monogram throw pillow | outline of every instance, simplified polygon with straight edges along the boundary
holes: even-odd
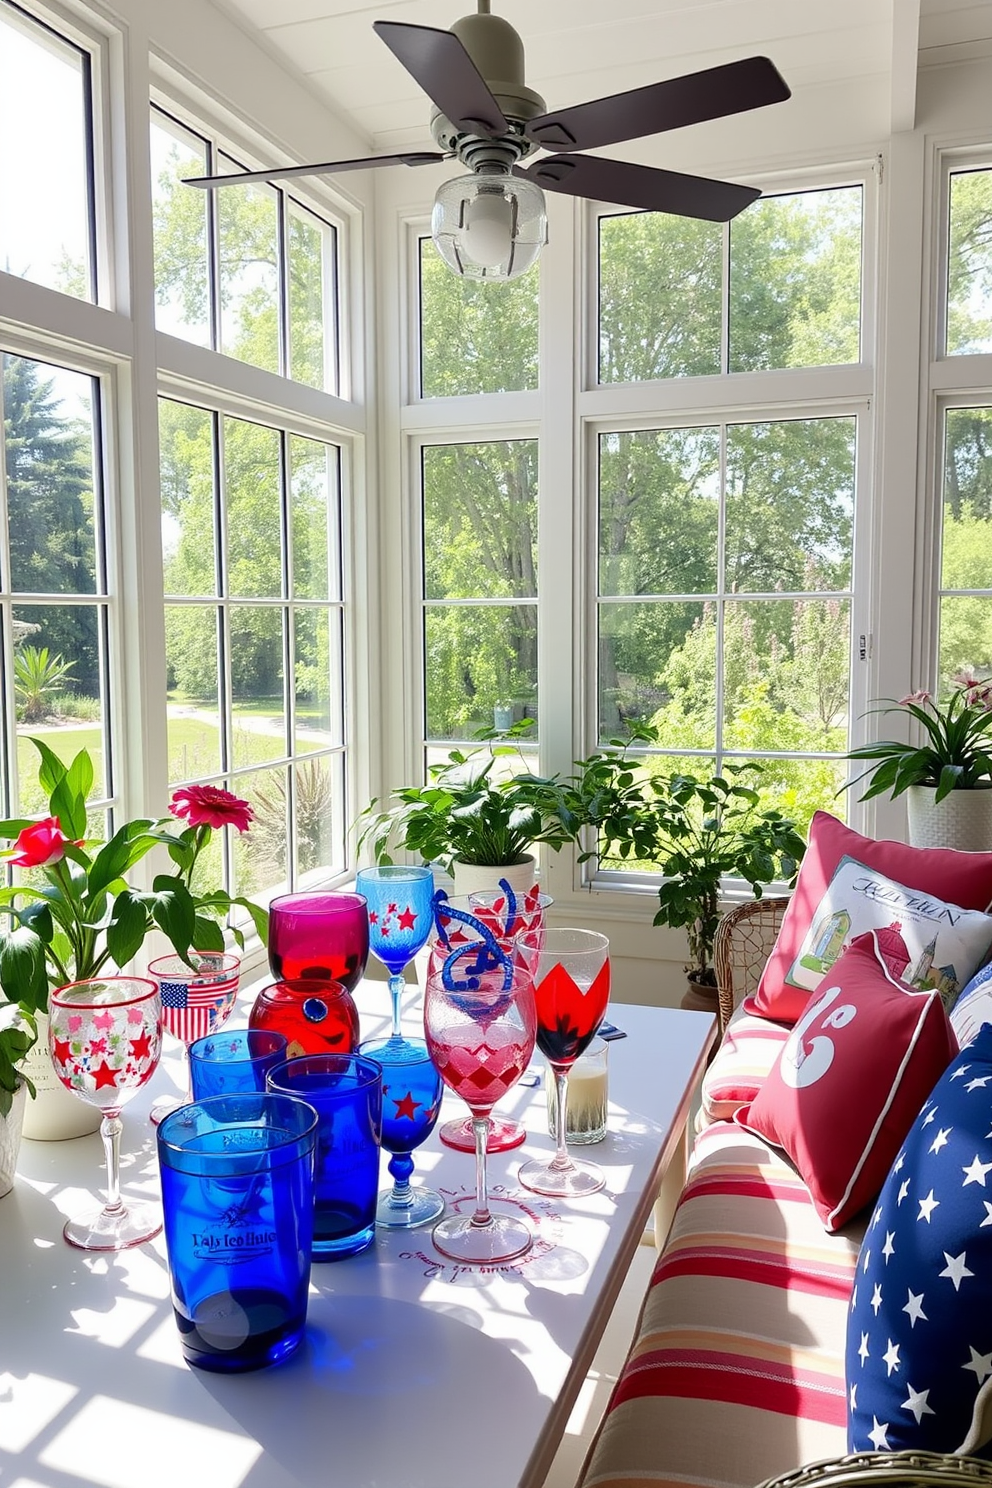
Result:
[[[770,1074],[751,1104],[736,1113],[736,1122],[786,1152],[806,1184],[826,1230],[837,1231],[877,1196],[900,1145],[927,1096],[958,1049],[938,991],[922,991],[896,979],[889,968],[874,930],[853,943],[836,961],[801,1020],[797,1023]]]

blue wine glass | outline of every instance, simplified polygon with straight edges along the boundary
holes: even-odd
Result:
[[[433,874],[430,868],[389,865],[362,869],[356,875],[356,891],[366,898],[369,923],[369,943],[372,954],[385,965],[389,973],[389,989],[392,1001],[392,1039],[401,1041],[400,1022],[401,997],[405,986],[404,969],[426,943],[432,926]]]
[[[390,1037],[363,1042],[360,1052],[381,1065],[383,1072],[383,1090],[381,1146],[393,1154],[387,1168],[394,1181],[392,1188],[381,1193],[376,1212],[377,1224],[389,1228],[415,1228],[433,1221],[443,1213],[446,1204],[439,1194],[427,1188],[413,1187],[410,1180],[414,1169],[413,1150],[421,1145],[437,1124],[443,1083],[423,1040]]]

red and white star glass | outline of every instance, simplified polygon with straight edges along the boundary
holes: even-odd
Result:
[[[66,1223],[63,1233],[69,1243],[84,1249],[114,1251],[134,1246],[156,1235],[162,1228],[162,1213],[156,1205],[123,1202],[119,1182],[120,1112],[127,1101],[148,1081],[160,1061],[162,1038],[161,1002],[157,983],[140,977],[110,976],[68,984],[51,992],[49,1010],[49,1047],[55,1073],[67,1090],[102,1110],[101,1134],[105,1150],[108,1176],[106,1204]]]

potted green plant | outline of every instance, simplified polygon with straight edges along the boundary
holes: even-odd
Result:
[[[456,893],[465,893],[508,876],[514,888],[527,888],[534,878],[533,846],[544,842],[557,851],[575,836],[558,818],[543,809],[541,792],[549,783],[527,771],[515,772],[501,766],[524,761],[518,744],[533,726],[533,720],[522,720],[504,732],[485,728],[475,735],[482,747],[467,751],[452,748],[444,762],[429,767],[427,784],[400,788],[384,803],[375,798],[359,815],[358,847],[368,849],[376,863],[389,864],[397,850],[415,853],[427,864],[439,863],[455,877]],[[465,873],[466,867],[488,870],[483,876]]]
[[[716,987],[713,959],[714,936],[721,916],[720,897],[723,879],[743,879],[759,899],[765,887],[778,880],[793,885],[806,845],[794,822],[776,809],[763,808],[758,792],[745,778],[760,774],[759,764],[724,765],[723,773],[703,779],[681,773],[651,777],[643,786],[642,806],[632,806],[628,829],[617,818],[610,850],[621,858],[635,857],[664,874],[653,924],[686,929],[690,959],[686,969],[690,982],[701,987]]]
[[[35,1094],[33,1084],[21,1066],[37,1039],[37,1029],[34,1017],[18,1004],[0,1001],[0,1198],[12,1189],[17,1162],[26,1096]]]
[[[922,689],[898,700],[890,699],[871,711],[884,715],[898,712],[920,725],[919,743],[885,738],[851,749],[848,759],[867,762],[869,767],[848,784],[852,786],[868,780],[861,797],[862,801],[887,792],[892,799],[907,794],[910,842],[917,846],[953,846],[967,850],[988,850],[992,845],[992,683],[959,673],[945,702],[941,702]]]

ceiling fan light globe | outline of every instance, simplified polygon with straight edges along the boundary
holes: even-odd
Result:
[[[547,219],[543,192],[532,182],[522,178],[474,174],[455,178],[441,185],[435,200],[432,218],[432,237],[440,255],[456,275],[477,280],[511,280],[525,273],[536,260],[547,239]]]

